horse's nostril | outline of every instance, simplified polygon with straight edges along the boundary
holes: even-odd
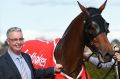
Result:
[[[112,59],[112,55],[110,53],[106,53],[104,57],[104,59],[108,62],[110,62]]]

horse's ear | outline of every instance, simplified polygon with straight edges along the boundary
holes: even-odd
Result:
[[[106,6],[107,0],[106,0],[100,7],[99,9],[100,13],[104,10],[105,6]]]
[[[78,4],[83,13],[85,13],[88,17],[90,14],[84,6],[82,5],[77,1]]]

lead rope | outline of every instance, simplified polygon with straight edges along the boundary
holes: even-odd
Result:
[[[109,74],[112,70],[112,68],[113,70],[117,60],[115,58],[115,61],[111,68],[110,69],[107,73],[102,79],[106,79]]]
[[[110,69],[107,73],[102,79],[106,79],[106,78],[112,70],[114,67],[117,60],[115,59],[114,58],[115,61],[113,65],[112,65]],[[85,64],[83,63],[85,69],[86,79],[88,79],[88,76],[86,70]],[[100,61],[97,66],[98,69],[103,68],[100,66],[101,62]],[[89,58],[95,53],[92,53],[88,58],[83,61],[89,61]]]

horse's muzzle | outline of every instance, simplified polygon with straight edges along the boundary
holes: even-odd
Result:
[[[109,53],[105,53],[103,57],[104,64],[106,62],[110,62],[112,60],[113,56],[113,55]]]

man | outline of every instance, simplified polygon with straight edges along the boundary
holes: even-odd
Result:
[[[5,54],[0,57],[0,79],[37,79],[44,78],[53,77],[55,74],[56,73],[60,72],[62,67],[62,65],[58,64],[57,63],[55,67],[51,67],[44,69],[36,69],[33,67],[31,59],[29,55],[25,53],[21,52],[21,50],[23,46],[23,42],[24,38],[23,37],[22,30],[20,28],[16,27],[11,27],[13,28],[8,29],[6,36],[7,34],[7,40],[6,40],[8,44],[8,50]]]

